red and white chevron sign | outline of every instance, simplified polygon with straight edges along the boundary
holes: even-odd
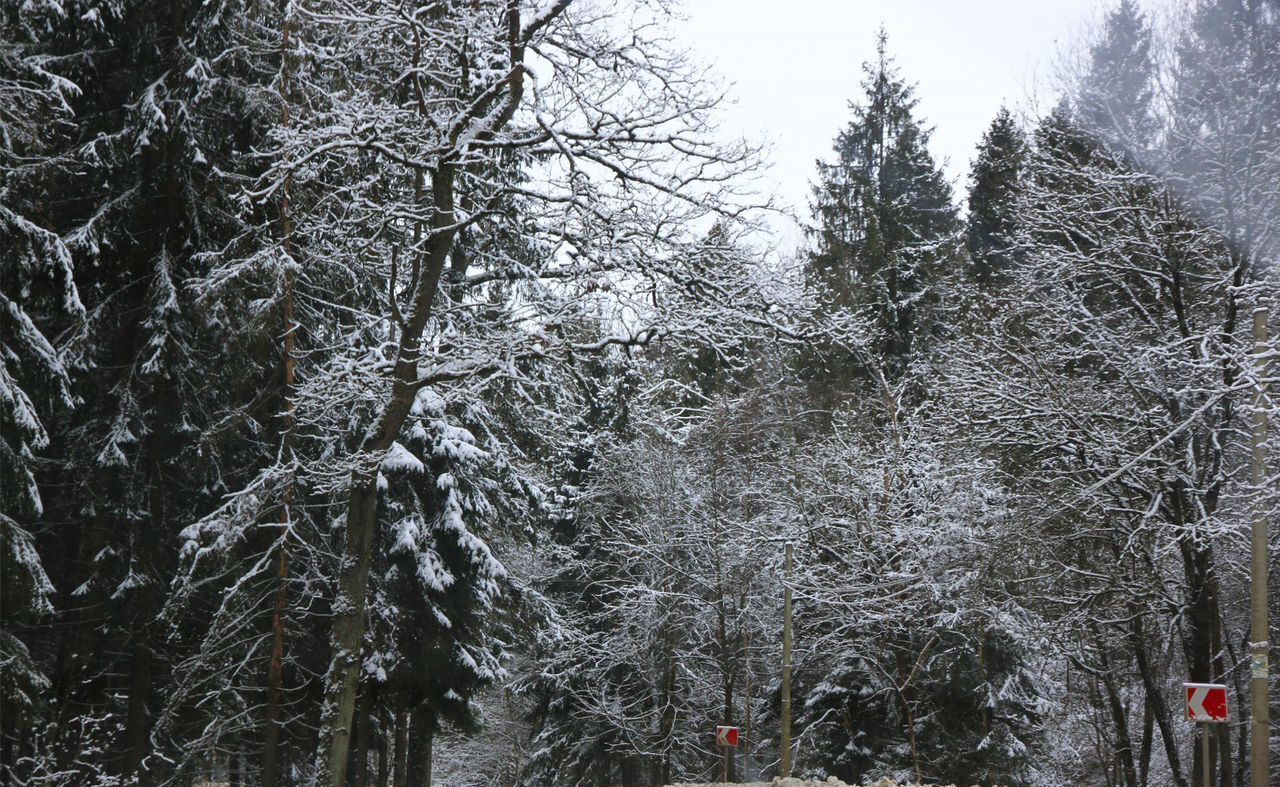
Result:
[[[1186,695],[1187,720],[1199,722],[1228,722],[1227,686],[1221,684],[1183,683]]]
[[[735,726],[730,726],[718,725],[716,728],[716,742],[718,746],[727,747],[737,747],[739,743],[739,728]]]

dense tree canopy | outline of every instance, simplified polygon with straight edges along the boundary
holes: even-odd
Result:
[[[1249,703],[1248,524],[1257,515],[1280,531],[1280,488],[1271,465],[1250,481],[1250,418],[1268,426],[1270,456],[1280,455],[1276,330],[1255,350],[1252,316],[1280,293],[1280,6],[1273,0],[1198,0],[1167,21],[1126,0],[1105,8],[1048,113],[995,106],[958,202],[910,83],[881,30],[829,159],[816,163],[807,237],[789,257],[760,250],[759,150],[719,131],[719,87],[669,33],[666,0],[134,2],[0,0],[0,785],[198,785],[657,787],[687,781],[762,781],[780,774],[782,587],[794,594],[793,772],[809,776],[971,784],[1201,787],[1202,742],[1180,711],[1182,680],[1227,684],[1234,715],[1206,741],[1217,785],[1247,784]],[[744,745],[726,761],[710,734],[718,723],[740,726]]]

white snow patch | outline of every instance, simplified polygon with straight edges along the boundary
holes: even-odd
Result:
[[[423,462],[399,442],[393,442],[381,464],[381,469],[385,471],[404,471],[416,473],[421,473],[425,471]]]
[[[673,784],[667,787],[853,787],[833,777],[828,777],[825,781],[800,779],[796,778],[775,779],[771,782],[737,783],[704,783],[700,784],[684,783]],[[956,785],[923,785],[915,782],[907,783],[902,783],[888,779],[881,779],[877,781],[868,783],[865,787],[956,787]]]

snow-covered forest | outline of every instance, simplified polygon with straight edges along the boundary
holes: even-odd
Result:
[[[779,774],[783,585],[794,593],[793,772],[803,777],[1039,786],[1202,787],[1199,733],[1183,714],[1182,681],[1227,684],[1233,715],[1208,740],[1216,786],[1250,783],[1250,531],[1255,518],[1271,522],[1270,644],[1280,639],[1280,480],[1280,0],[1190,0],[1165,15],[1111,0],[1065,61],[1050,110],[1009,105],[993,116],[965,181],[953,184],[930,149],[930,125],[883,32],[873,59],[850,72],[848,120],[815,170],[806,235],[795,250],[769,242],[767,150],[722,132],[723,81],[672,34],[667,0],[0,0],[0,784],[65,786],[654,787],[675,782],[762,781]],[[717,723],[740,726],[744,746],[726,768],[711,733]],[[1280,783],[1280,711],[1271,710],[1271,784]]]

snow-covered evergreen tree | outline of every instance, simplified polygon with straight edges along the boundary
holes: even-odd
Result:
[[[903,376],[925,355],[930,337],[944,319],[937,310],[942,298],[938,283],[956,262],[954,239],[958,228],[950,185],[928,151],[929,131],[917,116],[913,88],[901,78],[887,50],[887,37],[880,31],[876,61],[864,64],[863,97],[853,105],[854,117],[836,139],[833,162],[820,162],[813,200],[813,251],[805,265],[816,295],[828,311],[856,313],[868,317],[870,335],[864,339],[869,357],[839,367],[874,365],[891,381]],[[850,369],[831,368],[838,390]]]
[[[1157,127],[1154,100],[1156,90],[1151,27],[1135,0],[1121,0],[1105,17],[1098,40],[1091,46],[1085,72],[1075,90],[1076,117],[1078,125],[1097,138],[1114,155],[1131,163],[1142,162],[1154,144]]]
[[[965,236],[969,260],[969,276],[984,293],[1007,282],[1012,270],[1019,265],[1019,255],[1016,248],[1017,202],[1026,156],[1026,139],[1008,108],[1002,107],[985,132],[970,171]]]
[[[41,56],[42,28],[58,9],[6,1],[0,8],[0,113],[0,345],[0,620],[0,696],[8,709],[0,726],[0,779],[15,780],[14,760],[47,710],[48,666],[32,653],[29,638],[52,619],[55,588],[45,570],[34,535],[44,512],[45,500],[37,480],[39,458],[49,447],[52,420],[69,412],[75,404],[67,358],[52,338],[85,316],[74,279],[72,257],[61,237],[50,229],[40,197],[40,178],[58,166],[51,162],[70,131],[72,113],[68,102],[78,94],[78,87],[48,66]]]

